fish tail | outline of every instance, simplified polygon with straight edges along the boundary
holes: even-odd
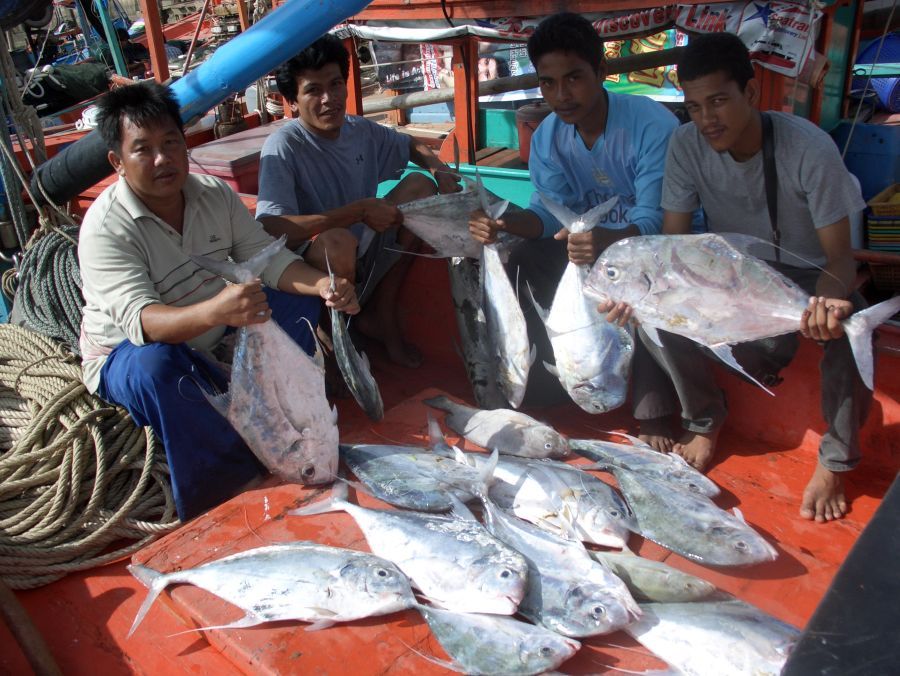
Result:
[[[190,255],[191,260],[201,267],[232,282],[246,282],[258,278],[269,263],[284,248],[287,238],[283,236],[272,242],[251,258],[241,263],[217,260],[204,256]]]
[[[499,460],[499,450],[495,447],[481,470],[478,470],[479,478],[479,497],[487,495],[490,486],[494,481],[494,476]]]
[[[171,575],[166,575],[145,566],[138,564],[132,564],[126,567],[135,578],[148,587],[148,593],[138,612],[128,633],[126,638],[130,637],[135,631],[146,615],[153,603],[162,591],[172,582],[178,580]]]
[[[427,419],[427,427],[429,438],[429,442],[433,450],[437,452],[447,452],[451,450],[447,442],[437,421],[430,411],[426,413]],[[429,404],[428,399],[424,403]]]
[[[429,406],[449,413],[452,412],[452,403],[450,399],[443,395],[423,400],[423,403]]]
[[[872,334],[876,327],[884,322],[900,310],[900,296],[898,296],[855,313],[842,323],[849,340],[858,371],[864,383],[870,390],[874,390],[874,370],[872,342]]]
[[[289,515],[304,516],[322,514],[337,511],[344,511],[347,505],[348,491],[348,486],[343,480],[337,480],[334,485],[330,496],[324,500],[295,509],[288,512]]]

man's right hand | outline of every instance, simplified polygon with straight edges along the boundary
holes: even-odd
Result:
[[[361,219],[364,223],[375,231],[380,233],[385,231],[392,227],[401,225],[403,222],[403,214],[396,206],[386,200],[379,198],[369,198],[361,201],[363,214]]]
[[[488,217],[481,209],[471,212],[469,220],[469,230],[470,234],[474,240],[482,244],[491,244],[496,242],[499,232],[505,229],[505,223],[501,220],[494,220]]]
[[[633,310],[631,306],[623,302],[615,303],[610,300],[598,302],[597,311],[600,313],[606,313],[606,320],[611,323],[617,323],[620,327],[624,327],[633,316]]]
[[[261,281],[257,279],[250,282],[238,284],[230,284],[212,298],[213,320],[214,325],[225,325],[238,328],[249,325],[262,323],[269,320],[271,313]]]

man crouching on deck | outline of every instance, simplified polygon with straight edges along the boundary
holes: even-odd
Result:
[[[265,322],[272,318],[308,353],[314,350],[313,335],[303,318],[316,325],[322,297],[326,303],[350,314],[359,311],[354,286],[345,279],[336,280],[336,291],[331,291],[328,277],[285,249],[270,262],[259,281],[230,285],[192,262],[190,255],[230,257],[238,263],[250,258],[274,241],[251,216],[233,191],[216,177],[188,175],[188,156],[178,105],[168,89],[151,82],[118,88],[100,100],[99,129],[119,181],[105,190],[88,210],[81,228],[78,251],[85,301],[81,340],[84,382],[89,390],[126,408],[139,425],[152,427],[165,447],[178,516],[184,521],[234,495],[264,471],[238,434],[191,383],[227,390],[227,377],[209,357],[229,328]]]
[[[265,141],[260,158],[259,191],[256,216],[272,236],[287,235],[289,249],[300,248],[309,264],[326,271],[326,253],[334,273],[355,281],[363,310],[354,323],[361,333],[382,342],[392,362],[407,367],[418,367],[423,359],[417,349],[403,340],[397,312],[397,296],[412,258],[391,250],[411,250],[419,241],[401,226],[404,218],[396,205],[435,194],[459,191],[458,179],[423,142],[357,116],[346,115],[349,56],[341,41],[328,33],[281,66],[276,75],[278,89],[300,119],[289,121]],[[379,182],[399,177],[410,160],[429,171],[438,184],[418,172],[406,176],[383,200],[375,197]]]
[[[663,234],[688,234],[691,210],[703,205],[711,232],[743,234],[778,243],[789,253],[791,264],[771,264],[812,296],[797,331],[824,344],[821,405],[828,428],[820,442],[818,466],[803,492],[800,516],[822,522],[840,518],[848,511],[841,474],[854,468],[860,459],[859,432],[873,396],[860,377],[841,321],[867,305],[860,295],[852,291],[856,268],[850,244],[849,216],[865,207],[858,187],[853,182],[832,139],[814,124],[793,115],[778,112],[762,114],[755,108],[761,91],[747,49],[737,36],[721,32],[692,38],[677,64],[685,105],[692,121],[674,132],[668,149],[662,193]],[[669,402],[668,413],[680,412],[684,434],[673,450],[698,469],[704,469],[713,457],[727,410],[724,394],[717,385],[712,371],[702,366],[702,349],[689,339],[660,330],[661,348],[640,331],[641,340],[671,380],[672,387],[656,394]],[[790,362],[798,346],[797,333],[736,345],[733,354],[747,372],[767,386],[778,384],[778,371]],[[600,304],[610,321],[626,321],[632,311],[626,305]],[[767,199],[765,158],[767,137],[771,139],[772,175],[776,194]]]

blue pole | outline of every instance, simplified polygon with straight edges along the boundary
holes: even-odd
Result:
[[[94,4],[97,9],[106,37],[107,42],[111,53],[117,74],[124,77],[128,77],[128,72],[127,68],[119,41],[109,13],[108,0],[94,0]]]
[[[244,89],[252,82],[290,58],[342,20],[359,12],[368,4],[368,0],[290,0],[246,31],[217,49],[208,61],[171,85],[172,90],[181,105],[182,120],[188,125],[233,93]]]

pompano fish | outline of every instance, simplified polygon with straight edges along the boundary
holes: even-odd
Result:
[[[581,543],[563,539],[550,534],[501,510],[488,498],[481,496],[485,509],[485,523],[489,531],[502,541],[522,554],[529,564],[527,591],[519,607],[519,612],[527,618],[561,634],[574,637],[582,637],[610,633],[625,626],[640,615],[640,610],[622,581],[602,564],[592,559]]]
[[[480,261],[472,258],[455,257],[448,260],[448,268],[451,294],[461,339],[461,354],[472,389],[474,398],[479,407],[486,409],[505,408],[508,404],[506,398],[499,387],[497,361],[491,350],[482,300]]]
[[[580,649],[580,643],[545,629],[507,617],[478,614],[462,614],[420,605],[419,609],[437,640],[454,662],[446,667],[467,674],[493,676],[542,674],[557,667],[570,658]]]
[[[376,497],[397,507],[430,512],[444,512],[453,508],[454,503],[446,493],[451,492],[463,503],[474,498],[475,486],[482,486],[487,479],[484,473],[492,470],[487,456],[481,466],[482,471],[458,462],[452,457],[432,452],[422,447],[359,444],[355,445],[340,445],[341,456],[352,471]]]
[[[489,489],[489,496],[500,507],[554,535],[609,547],[624,548],[631,530],[637,531],[637,524],[623,500],[613,488],[596,477],[573,466],[554,461],[535,461],[506,456],[498,460]],[[489,456],[478,453],[464,454],[465,461],[480,469],[489,463]]]
[[[774,560],[778,551],[744,521],[721,509],[705,496],[680,489],[669,483],[652,479],[639,473],[614,467],[613,472],[629,506],[637,519],[641,535],[681,555],[706,565],[719,566],[744,566]]]
[[[448,413],[444,421],[452,430],[474,443],[486,449],[498,449],[501,454],[514,455],[533,458],[564,457],[570,453],[567,440],[552,428],[522,413],[508,409],[482,410],[456,403],[445,396],[437,396],[423,401],[428,405]]]
[[[606,321],[605,315],[597,313],[595,304],[584,295],[583,287],[590,270],[589,266],[569,262],[560,280],[549,313],[532,297],[535,308],[545,325],[553,350],[555,366],[544,364],[555,375],[574,402],[586,412],[594,414],[606,412],[621,406],[627,397],[631,363],[634,350],[634,339],[631,330]],[[571,234],[589,232],[603,216],[611,210],[618,200],[616,196],[579,216],[563,206],[542,197],[543,203]]]
[[[337,364],[346,383],[354,398],[370,419],[378,421],[384,417],[383,401],[377,383],[372,375],[369,362],[365,354],[358,352],[353,344],[344,320],[344,314],[331,306],[330,311],[332,338]],[[335,278],[326,254],[326,262],[333,292]]]
[[[681,335],[709,348],[724,362],[764,387],[743,370],[732,354],[730,345],[798,331],[804,310],[808,307],[809,294],[760,259],[744,254],[719,234],[667,235],[634,237],[618,241],[606,249],[595,264],[585,284],[585,293],[597,299],[628,303],[649,337],[659,344],[658,328]],[[900,296],[853,314],[841,323],[850,342],[861,378],[869,388],[873,388],[872,330],[900,310]]]
[[[222,627],[206,627],[201,629],[247,627],[271,621],[296,620],[313,623],[310,629],[320,629],[336,623],[395,612],[416,606],[416,602],[407,579],[394,564],[372,554],[306,542],[295,542],[256,548],[188,569],[164,574],[138,564],[128,566],[129,571],[150,589],[127,636],[134,632],[159,594],[172,583],[188,583],[206,590],[243,610],[245,616]]]
[[[691,466],[679,455],[672,453],[661,453],[647,445],[632,445],[600,440],[572,440],[568,441],[572,450],[601,466],[615,466],[634,472],[639,472],[652,478],[666,481],[677,486],[708,497],[714,497],[720,494],[720,489],[713,481]],[[627,437],[636,441],[634,437]]]
[[[640,620],[625,629],[628,633],[659,657],[683,674],[690,676],[743,676],[749,674],[763,676],[780,674],[790,652],[801,634],[797,629],[737,599],[721,601],[699,601],[688,603],[658,603],[640,604],[644,614]]]
[[[664,563],[640,557],[626,549],[622,553],[614,552],[590,551],[591,556],[608,566],[626,585],[634,598],[645,601],[666,602],[688,602],[706,598],[716,592],[716,587],[707,581],[676,569]]]
[[[367,509],[346,501],[347,489],[345,484],[337,482],[330,499],[289,512],[295,515],[311,515],[344,510],[353,517],[363,532],[372,551],[396,564],[425,596],[442,607],[459,612],[482,612],[500,614],[514,614],[525,591],[527,565],[522,556],[492,536],[468,512],[455,517],[418,513]],[[457,504],[456,509],[466,510],[463,505]]]
[[[213,406],[228,420],[267,469],[286,481],[307,484],[319,484],[333,481],[337,473],[338,445],[337,410],[331,407],[326,399],[323,366],[309,357],[273,320],[238,328],[229,392],[209,398]],[[285,238],[281,237],[242,265],[194,255],[190,257],[199,265],[231,281],[247,282],[257,278],[276,254],[284,247]]]
[[[503,265],[497,243],[483,245],[481,255],[481,295],[486,321],[488,339],[497,363],[497,377],[501,389],[511,408],[517,408],[524,399],[529,371],[536,354],[535,348],[530,345],[525,319],[515,290]],[[508,201],[491,204],[477,174],[479,196],[483,211],[492,219],[499,219],[508,205]]]

